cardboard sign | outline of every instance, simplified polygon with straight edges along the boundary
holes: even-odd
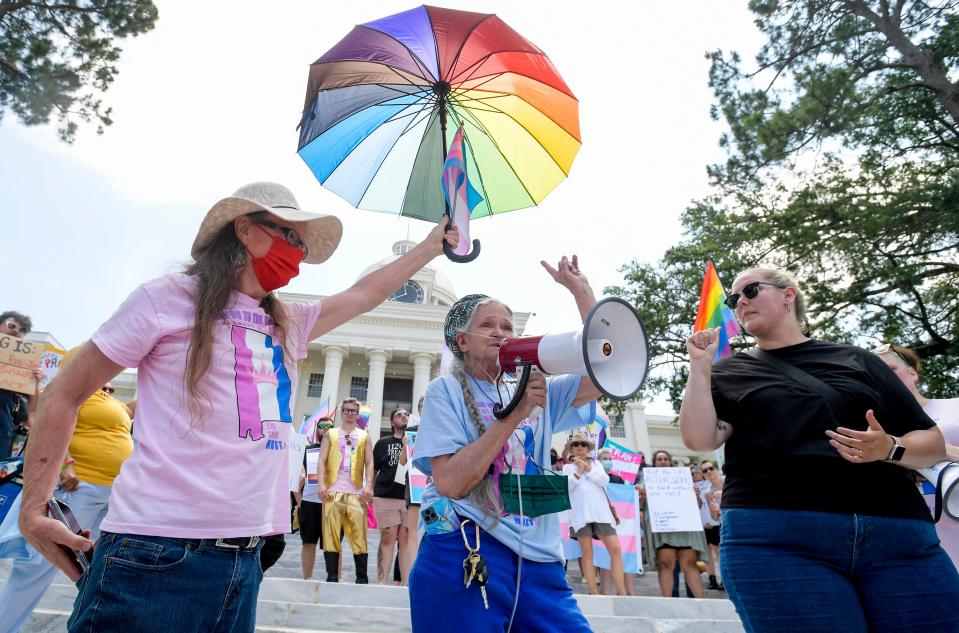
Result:
[[[686,468],[648,468],[643,471],[652,532],[670,532],[701,531],[703,527],[700,511],[696,498],[690,471]]]
[[[634,484],[642,462],[642,457],[636,452],[630,450],[623,446],[616,443],[611,440],[606,440],[605,448],[610,450],[613,465],[610,472],[618,475],[623,478],[626,483]]]
[[[32,370],[39,367],[44,347],[42,343],[17,338],[7,335],[0,334],[0,388],[29,395],[35,394],[37,382],[33,374]]]

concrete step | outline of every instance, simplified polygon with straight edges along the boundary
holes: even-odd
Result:
[[[406,588],[389,586],[330,583],[279,578],[267,578],[262,582],[257,611],[258,631],[327,631],[377,633],[410,631],[408,594]],[[741,633],[743,629],[729,601],[577,595],[577,601],[596,633]],[[64,630],[76,593],[75,587],[67,581],[53,583],[22,633],[47,633]]]

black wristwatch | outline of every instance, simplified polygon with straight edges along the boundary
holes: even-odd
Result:
[[[894,444],[886,460],[887,462],[900,463],[905,454],[906,450],[897,437],[889,435],[894,440]]]

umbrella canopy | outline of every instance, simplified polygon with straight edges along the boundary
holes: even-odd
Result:
[[[473,218],[537,205],[568,173],[581,143],[577,100],[545,54],[494,15],[423,6],[358,26],[312,65],[300,128],[299,153],[321,183],[357,207],[439,222],[446,209],[440,178],[449,139],[460,125],[464,125],[464,154],[470,182],[484,200],[472,211]]]

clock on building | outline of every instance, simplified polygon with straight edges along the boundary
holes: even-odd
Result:
[[[416,281],[408,281],[388,298],[391,301],[414,304],[419,304],[423,303],[425,295],[423,288]]]

